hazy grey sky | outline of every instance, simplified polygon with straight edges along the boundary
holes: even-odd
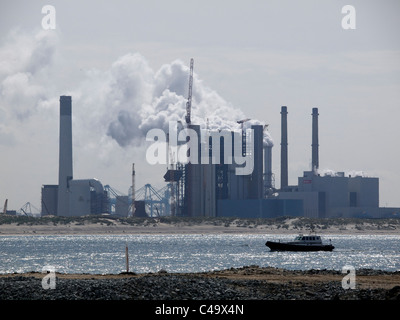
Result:
[[[208,118],[217,125],[243,116],[269,124],[269,131],[274,141],[273,164],[276,184],[279,188],[280,122],[280,106],[288,106],[289,146],[289,184],[296,184],[303,171],[311,169],[311,108],[319,107],[320,169],[350,172],[356,171],[380,178],[380,206],[400,206],[399,180],[400,134],[398,126],[400,93],[400,1],[394,1],[101,1],[1,1],[0,5],[0,153],[2,157],[0,169],[0,208],[7,197],[11,208],[18,209],[28,200],[40,209],[40,191],[42,184],[58,184],[58,121],[59,95],[72,94],[73,113],[74,178],[97,178],[126,194],[129,187],[131,162],[136,162],[137,187],[149,183],[159,187],[163,186],[164,166],[150,166],[145,159],[144,133],[151,127],[184,114],[184,104],[187,97],[188,68],[190,57],[195,59],[193,115],[202,124]],[[56,11],[56,30],[42,30],[43,5],[53,5]],[[350,4],[356,9],[356,29],[342,29],[342,7]]]

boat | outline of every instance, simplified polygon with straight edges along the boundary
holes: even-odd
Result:
[[[315,235],[311,235],[305,236],[300,234],[293,241],[287,242],[281,242],[267,241],[265,245],[270,248],[271,251],[331,251],[335,248],[331,243],[327,244],[323,244],[320,236]]]

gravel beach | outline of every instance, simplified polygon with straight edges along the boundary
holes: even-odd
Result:
[[[263,268],[256,266],[245,266],[247,267],[201,273],[188,273],[184,274],[168,273],[163,270],[157,273],[142,274],[122,273],[117,275],[63,274],[56,274],[54,289],[42,289],[42,280],[45,274],[33,273],[0,275],[0,300],[187,300],[336,300],[400,300],[400,272],[389,272],[365,269],[356,270],[356,289],[342,289],[342,280],[345,275],[337,271],[325,270],[292,271],[274,268]]]

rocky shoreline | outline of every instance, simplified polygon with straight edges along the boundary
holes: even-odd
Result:
[[[342,280],[345,275],[338,271],[324,270],[293,271],[268,267],[246,266],[246,267],[200,273],[189,273],[185,274],[171,273],[162,270],[157,273],[142,274],[126,273],[115,275],[76,275],[56,274],[55,289],[43,289],[42,280],[45,274],[33,273],[0,275],[0,300],[174,300],[346,300],[400,300],[400,272],[390,272],[366,269],[356,270],[356,289],[343,289]]]

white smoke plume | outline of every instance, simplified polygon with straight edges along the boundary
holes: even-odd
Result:
[[[4,44],[0,49],[0,105],[2,113],[2,119],[6,122],[16,119],[23,121],[30,116],[36,113],[41,108],[46,106],[48,84],[45,78],[49,66],[51,66],[56,48],[57,38],[54,34],[50,34],[43,31],[38,32],[33,36],[25,34],[18,30],[13,30],[5,40]]]
[[[16,31],[12,32],[6,42],[0,49],[0,111],[4,124],[12,119],[25,120],[41,111],[46,112],[51,108],[53,117],[57,115],[59,95],[72,95],[74,120],[78,136],[85,137],[83,143],[90,144],[90,137],[98,136],[104,143],[109,136],[122,147],[139,146],[144,143],[146,134],[150,129],[159,128],[167,132],[169,121],[181,121],[184,125],[189,78],[189,67],[183,62],[178,60],[162,65],[158,71],[154,71],[143,56],[138,53],[130,53],[122,56],[114,62],[108,70],[102,71],[96,69],[84,71],[81,79],[76,79],[76,88],[65,89],[54,79],[62,66],[54,66],[55,55],[59,39],[56,33],[41,31],[33,35]],[[240,125],[236,122],[247,117],[240,109],[234,107],[216,92],[205,85],[195,71],[193,82],[192,113],[192,123],[200,125],[203,130],[207,125],[210,130],[240,130]],[[0,135],[6,140],[12,139],[12,132],[8,131],[7,126],[2,127],[0,122]],[[272,140],[268,132],[265,132],[264,143],[272,145]],[[252,120],[245,123],[244,129],[253,124],[263,124],[258,121]]]
[[[317,174],[321,176],[341,177],[343,176],[350,177],[369,177],[369,175],[363,171],[353,170],[346,171],[340,172],[330,169],[318,169],[314,172]]]
[[[151,69],[144,57],[136,53],[123,55],[112,65],[110,70],[101,76],[95,71],[88,81],[91,92],[82,92],[81,96],[83,104],[94,109],[89,113],[101,117],[95,121],[103,123],[107,126],[107,135],[113,138],[121,146],[138,145],[143,142],[146,135],[150,129],[159,128],[167,132],[169,121],[181,121],[184,125],[185,121],[187,94],[188,96],[189,68],[182,61],[176,60],[169,64],[165,64],[156,73]],[[193,124],[199,124],[204,130],[208,124],[209,130],[240,130],[238,120],[245,118],[244,114],[222,98],[216,92],[205,86],[194,72],[191,120]],[[97,82],[99,77],[104,80],[97,84],[97,88],[93,93],[93,86],[92,81]],[[269,144],[273,144],[270,136],[267,131],[264,140]],[[253,120],[246,123],[245,128],[253,124],[261,124],[260,122]],[[95,101],[82,95],[97,96],[99,100]]]
[[[118,115],[109,125],[107,133],[122,146],[136,143],[145,136],[148,130],[155,128],[167,130],[169,121],[180,121],[184,123],[188,91],[189,69],[180,59],[164,65],[156,72],[152,71],[143,57],[138,54],[129,54],[122,57],[113,64],[111,71],[113,89],[108,103],[119,105]],[[214,91],[204,85],[194,72],[192,104],[192,123],[199,124],[204,130],[207,125],[210,130],[240,130],[240,125],[236,122],[246,117],[243,112],[235,108],[221,97]],[[264,140],[268,145],[273,143],[267,131]],[[245,124],[245,129],[253,124],[262,124],[258,121],[252,120]]]

